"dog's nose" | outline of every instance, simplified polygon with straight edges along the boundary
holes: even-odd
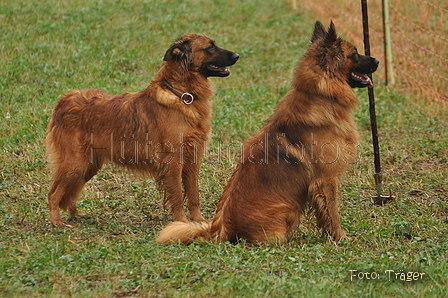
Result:
[[[239,59],[239,54],[235,53],[232,54],[232,58],[235,62],[236,61]]]
[[[379,65],[380,61],[378,59],[374,58],[374,63],[377,65]]]

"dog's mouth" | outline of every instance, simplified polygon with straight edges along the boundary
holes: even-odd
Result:
[[[357,83],[356,85],[360,87],[366,87],[373,88],[373,83],[371,79],[368,75],[360,73],[361,72],[351,72],[350,77],[351,80],[356,82]],[[361,86],[358,85],[360,84]]]
[[[380,61],[375,58],[367,56],[358,55],[360,64],[359,62],[354,68],[353,66],[347,76],[347,80],[349,84],[352,88],[362,88],[366,87],[373,88],[373,82],[370,74],[376,71]]]
[[[230,70],[225,66],[218,66],[214,64],[210,64],[206,65],[207,70],[210,71],[210,76],[214,76],[225,77],[230,75]]]
[[[230,75],[230,71],[228,67],[235,64],[239,58],[238,54],[227,50],[219,49],[219,55],[213,59],[203,64],[202,68],[203,70],[203,74],[208,77],[212,76],[217,77],[226,77]]]

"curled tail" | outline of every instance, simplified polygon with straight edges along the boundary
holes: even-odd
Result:
[[[199,222],[201,223],[193,222],[183,222],[177,221],[169,224],[160,232],[156,242],[160,243],[181,242],[185,244],[189,244],[194,240],[208,240],[212,239],[210,233],[211,223],[205,222]]]

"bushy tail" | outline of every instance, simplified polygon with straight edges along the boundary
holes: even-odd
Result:
[[[169,224],[160,232],[156,242],[160,243],[181,242],[185,244],[189,244],[194,240],[210,240],[211,238],[209,232],[211,227],[211,223],[205,222],[198,223],[196,222],[183,222],[177,221]]]

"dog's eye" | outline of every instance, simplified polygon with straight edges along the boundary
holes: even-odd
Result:
[[[348,58],[352,59],[356,61],[359,59],[359,54],[356,52],[353,53],[353,54],[348,57]]]
[[[212,54],[215,53],[216,49],[216,46],[213,44],[211,45],[207,48],[205,49]]]

